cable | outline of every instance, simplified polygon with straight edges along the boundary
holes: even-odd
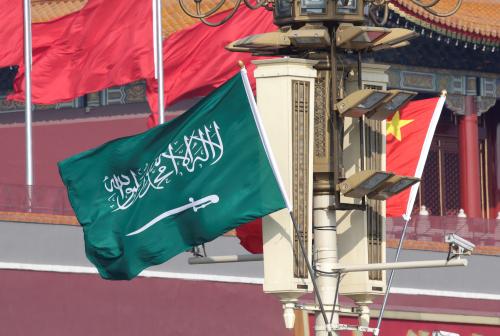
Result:
[[[219,26],[223,24],[233,17],[238,9],[240,5],[242,0],[237,0],[237,1],[234,7],[228,15],[221,20],[215,23],[210,22],[208,21],[204,18],[200,18],[201,22],[211,27],[214,27]],[[198,3],[196,4],[197,12],[199,12],[200,8],[200,4]]]
[[[338,270],[338,276],[335,293],[334,298],[334,304],[330,318],[330,324],[332,323],[334,315],[335,310],[337,303],[339,292],[339,286],[342,279],[345,275],[346,274],[341,274]]]
[[[184,3],[184,0],[178,0],[178,2],[181,8],[185,14],[193,18],[200,19],[205,18],[213,14],[223,6],[226,1],[227,0],[222,0],[213,8],[207,12],[202,14],[200,14],[198,10],[197,11],[197,14],[193,14],[186,6]],[[202,0],[195,0],[196,6],[197,4],[197,9],[198,9]]]
[[[422,2],[419,0],[412,0],[413,3],[421,7],[426,8],[435,6],[441,0],[432,0],[430,3],[426,4]]]
[[[369,16],[373,23],[377,26],[383,26],[387,23],[388,19],[388,5],[389,4],[385,3],[381,6],[379,5],[373,6],[375,5],[371,5],[368,10]],[[384,7],[384,11],[382,19],[380,20],[376,12],[383,6]]]
[[[455,7],[450,11],[446,13],[439,13],[436,11],[430,8],[425,8],[425,10],[434,15],[440,17],[448,17],[456,13],[460,8],[462,4],[463,0],[457,0],[457,3]],[[415,0],[411,0],[413,1]]]
[[[444,13],[440,13],[435,10],[431,8],[440,2],[440,0],[432,0],[430,3],[426,4],[422,2],[419,0],[411,0],[412,2],[413,3],[421,7],[428,12],[436,16],[441,17],[448,17],[456,13],[460,8],[462,4],[463,0],[457,0],[456,4],[454,8],[448,12]]]
[[[264,6],[267,5],[268,1],[269,0],[258,0],[256,4],[254,5],[250,3],[250,0],[243,0],[246,6],[251,9],[254,10]]]

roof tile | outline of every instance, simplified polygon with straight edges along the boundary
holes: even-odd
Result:
[[[32,0],[32,22],[35,23],[48,22],[80,10],[87,4],[87,0]]]
[[[32,19],[34,23],[39,23],[51,21],[75,12],[83,8],[88,2],[88,0],[32,0]],[[177,0],[163,0],[163,9],[162,13],[163,21],[163,34],[166,36],[172,33],[186,28],[199,22],[199,20],[191,17],[183,12]],[[215,7],[221,0],[202,0],[201,12],[205,12]],[[187,8],[194,12],[195,9],[193,0],[184,0]],[[225,2],[218,12],[232,8],[232,3]]]
[[[421,25],[424,23],[430,24],[432,29],[443,28],[453,30],[446,32],[450,35],[455,32],[463,39],[467,35],[475,40],[490,39],[490,44],[499,44],[498,36],[500,35],[500,1],[496,0],[463,0],[462,6],[454,15],[443,18],[430,14],[423,8],[414,4],[411,0],[391,0],[391,8],[397,12],[407,17],[412,17],[417,24]],[[453,9],[458,0],[441,0],[432,8],[438,12],[447,12]]]

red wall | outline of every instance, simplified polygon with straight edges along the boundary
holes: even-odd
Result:
[[[127,117],[129,118],[97,119],[74,122],[54,122],[34,123],[33,128],[33,141],[34,179],[35,185],[44,186],[62,186],[58,173],[56,163],[61,160],[84,150],[92,148],[112,139],[135,134],[146,130],[146,117]],[[0,184],[25,184],[25,130],[23,125],[18,124],[13,126],[5,125],[0,127]]]
[[[431,336],[433,331],[444,331],[457,333],[461,336],[496,336],[500,335],[500,326],[491,326],[467,324],[417,321],[390,319],[383,319],[380,331],[380,335],[387,336]],[[357,319],[353,317],[343,317],[340,322],[351,325],[357,325]],[[339,336],[356,336],[356,333],[352,331],[344,331],[339,332]],[[310,331],[313,336],[314,324],[314,316],[309,314]],[[372,320],[370,326],[375,328],[376,324],[376,320]]]
[[[244,336],[291,336],[292,332],[285,330],[280,301],[273,296],[263,294],[261,285],[150,278],[137,278],[131,281],[109,281],[100,279],[97,275],[69,274],[25,271],[0,271],[0,335],[11,336],[52,336],[56,335],[89,336],[113,335],[126,336],[223,336],[231,335]]]

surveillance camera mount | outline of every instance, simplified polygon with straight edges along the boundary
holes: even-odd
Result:
[[[466,255],[471,255],[473,250],[476,246],[474,244],[461,237],[456,234],[447,234],[445,237],[445,242],[449,244],[447,260],[450,260],[455,258],[460,259],[461,256]]]

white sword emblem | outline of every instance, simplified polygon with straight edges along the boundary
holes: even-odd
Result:
[[[196,212],[200,209],[204,208],[208,205],[218,203],[219,199],[218,195],[210,195],[195,201],[191,196],[188,203],[184,205],[167,211],[159,215],[147,223],[137,230],[127,234],[126,236],[132,236],[140,233],[144,231],[157,223],[162,220],[168,217],[187,210],[193,207],[193,211]]]

